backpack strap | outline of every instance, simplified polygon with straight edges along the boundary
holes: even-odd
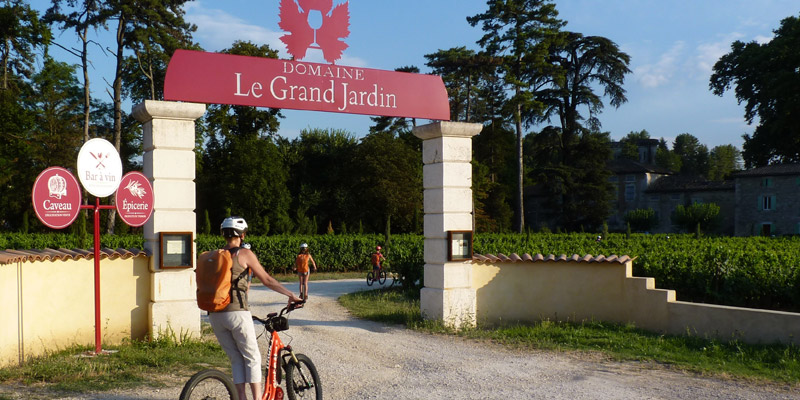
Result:
[[[238,284],[240,280],[249,275],[250,271],[250,267],[246,267],[236,278],[232,279],[231,286],[231,297],[233,297],[233,291],[236,291],[236,296],[239,302],[240,307],[243,308],[245,307],[244,302],[242,295],[243,290],[238,287]],[[241,247],[236,247],[228,249],[233,259],[241,248]]]

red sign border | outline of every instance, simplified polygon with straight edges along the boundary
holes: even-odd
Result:
[[[128,225],[132,227],[140,227],[147,223],[152,216],[154,210],[155,194],[153,193],[153,189],[149,179],[142,173],[138,171],[131,171],[123,175],[120,180],[120,184],[115,193],[115,203],[117,208],[117,212],[121,219]],[[133,224],[128,221],[121,210],[120,193],[122,186],[122,184],[129,175],[139,175],[147,185],[147,189],[150,190],[152,201],[150,204],[148,216],[143,221],[141,224]]]
[[[78,180],[70,171],[65,168],[57,166],[53,166],[45,169],[38,175],[34,182],[31,193],[31,201],[38,220],[51,229],[64,229],[74,223],[81,211],[82,195],[81,186]],[[52,225],[41,216],[35,202],[36,196],[36,187],[42,177],[49,171],[57,171],[62,172],[72,180],[77,188],[77,195],[78,197],[74,215],[72,217],[69,222],[61,226]]]

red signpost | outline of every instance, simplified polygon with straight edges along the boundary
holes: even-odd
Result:
[[[78,156],[78,165],[79,177],[85,188],[96,197],[95,205],[81,205],[81,191],[77,179],[67,170],[61,167],[51,167],[40,173],[35,182],[32,193],[32,201],[37,218],[48,227],[55,229],[65,228],[74,222],[80,210],[92,210],[94,227],[94,288],[95,310],[95,354],[101,354],[100,264],[100,210],[117,210],[124,222],[132,226],[143,226],[152,214],[154,198],[149,180],[140,172],[130,172],[121,179],[121,161],[113,145],[102,139],[90,139],[81,149]],[[100,199],[117,191],[116,201],[117,205],[100,205]],[[124,193],[120,193],[121,182]],[[121,210],[117,207],[123,205]]]

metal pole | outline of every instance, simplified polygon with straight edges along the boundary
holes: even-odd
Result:
[[[96,198],[96,205],[82,205],[81,209],[93,210],[94,231],[93,235],[94,239],[94,289],[95,311],[95,355],[99,355],[102,351],[101,344],[101,321],[100,298],[100,246],[101,242],[100,235],[100,209],[116,209],[116,205],[100,205],[100,198]]]
[[[101,337],[100,298],[100,199],[96,197],[96,205],[94,213],[94,287],[95,309],[95,354],[101,354]]]

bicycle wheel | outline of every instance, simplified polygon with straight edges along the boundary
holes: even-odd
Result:
[[[297,354],[296,358],[298,362],[290,362],[286,375],[286,383],[288,398],[290,400],[309,399],[322,400],[322,389],[319,375],[312,361],[306,356],[302,354]]]
[[[366,277],[367,285],[370,286],[373,284],[373,280],[374,276],[373,272],[368,272]]]
[[[180,395],[179,400],[236,400],[238,397],[235,386],[230,377],[220,371],[213,369],[207,369],[199,372],[192,376],[185,384]]]
[[[380,270],[378,279],[379,284],[383,285],[386,281],[386,273],[384,270]]]

